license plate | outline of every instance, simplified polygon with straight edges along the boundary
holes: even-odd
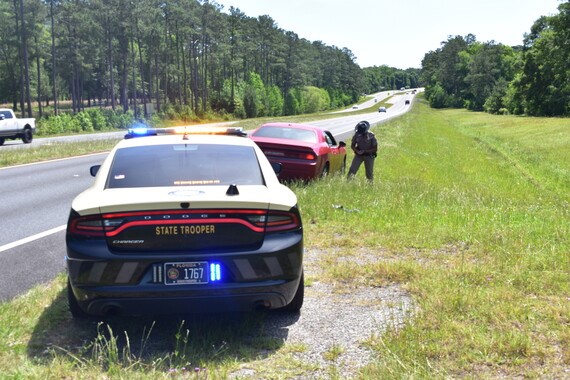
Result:
[[[164,263],[165,285],[203,284],[207,284],[209,276],[208,273],[208,262],[177,262],[173,263]]]

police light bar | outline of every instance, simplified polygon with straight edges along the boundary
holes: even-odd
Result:
[[[182,135],[186,136],[191,135],[223,135],[246,136],[246,134],[241,127],[218,127],[196,126],[177,126],[179,127],[157,128],[142,128],[140,127],[128,129],[127,133],[123,138],[128,139],[138,137],[164,135]]]

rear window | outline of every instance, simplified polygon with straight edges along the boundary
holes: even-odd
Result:
[[[107,188],[152,187],[171,186],[229,185],[259,185],[264,183],[262,175],[254,148],[245,146],[206,144],[181,144],[177,145],[159,145],[124,148],[117,150],[115,155],[107,182]]]
[[[317,143],[317,136],[315,132],[311,130],[295,128],[284,127],[270,126],[264,126],[257,130],[252,136],[258,137],[281,138],[281,139],[296,140],[312,143]]]

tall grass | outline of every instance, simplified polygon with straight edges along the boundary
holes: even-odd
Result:
[[[373,185],[366,184],[361,172],[356,182],[334,179],[295,189],[300,197],[310,245],[345,248],[344,256],[353,258],[352,265],[338,255],[327,259],[325,267],[331,275],[328,280],[381,285],[389,279],[404,283],[419,303],[417,317],[404,328],[371,341],[380,359],[364,371],[364,378],[455,377],[496,377],[500,376],[567,377],[570,364],[570,162],[570,120],[496,116],[457,110],[434,111],[420,103],[412,113],[375,129],[381,145],[375,169],[376,179]],[[362,246],[377,262],[362,265]]]
[[[403,327],[394,325],[386,334],[371,336],[364,344],[375,352],[375,360],[359,372],[362,379],[441,378],[567,378],[570,372],[570,149],[570,120],[487,115],[459,110],[431,110],[422,102],[416,102],[411,113],[373,129],[380,142],[373,185],[365,181],[363,168],[352,181],[336,175],[310,184],[291,184],[298,197],[304,223],[307,253],[318,251],[327,253],[314,258],[320,270],[318,279],[348,291],[354,287],[400,285],[414,297],[415,312]],[[184,323],[175,318],[163,320],[156,325],[146,320],[119,320],[100,325],[94,322],[72,322],[66,309],[64,291],[65,279],[61,276],[44,288],[36,288],[21,298],[0,304],[0,373],[9,378],[226,378],[243,364],[270,378],[311,377],[312,365],[291,360],[291,353],[303,347],[262,337],[263,318],[199,320]],[[332,347],[325,355],[332,362],[342,354],[342,346]],[[316,280],[314,273],[307,273],[307,284]],[[329,372],[332,378],[339,376],[333,367]]]

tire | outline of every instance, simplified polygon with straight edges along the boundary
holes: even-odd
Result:
[[[303,305],[304,301],[304,273],[302,273],[300,281],[297,290],[293,299],[289,304],[280,309],[281,310],[287,312],[299,312],[301,309]]]
[[[83,319],[88,317],[88,314],[83,311],[80,307],[74,294],[73,295],[73,290],[72,290],[69,278],[68,277],[67,286],[67,292],[68,304],[69,310],[73,318]]]
[[[329,163],[327,162],[324,167],[321,173],[321,178],[326,178],[328,176],[329,172]]]
[[[33,134],[31,129],[29,128],[25,128],[23,133],[22,138],[23,143],[28,144],[32,142],[33,138]]]
[[[2,146],[4,144],[5,140],[5,138],[0,138],[0,146]]]

